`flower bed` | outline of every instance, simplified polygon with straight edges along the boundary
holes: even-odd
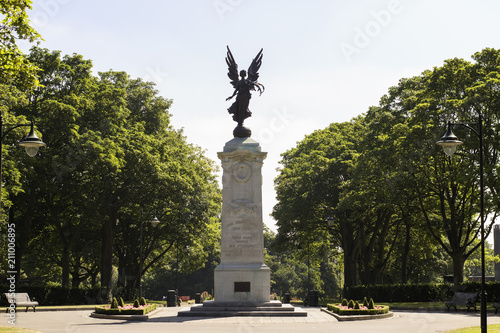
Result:
[[[101,314],[112,315],[144,315],[156,309],[158,304],[152,304],[140,305],[139,307],[135,307],[131,304],[123,306],[118,306],[118,308],[110,308],[110,305],[102,306],[95,306],[95,313]]]
[[[368,307],[360,305],[358,309],[349,308],[340,304],[328,304],[327,307],[328,310],[339,315],[376,315],[385,314],[389,312],[389,306],[382,305],[373,307],[375,309],[368,309]]]

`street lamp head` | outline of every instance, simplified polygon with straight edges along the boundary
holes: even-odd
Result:
[[[451,156],[455,153],[457,146],[463,144],[453,133],[451,129],[451,123],[452,122],[448,121],[448,126],[447,130],[445,134],[441,139],[440,141],[436,142],[436,144],[442,146],[444,151],[447,156]]]
[[[35,133],[34,130],[34,126],[32,121],[31,123],[31,127],[30,132],[18,145],[25,148],[26,153],[31,157],[34,157],[37,153],[40,147],[42,147],[46,145],[45,143],[41,141]]]
[[[151,220],[149,221],[153,227],[155,227],[160,223],[159,218],[158,220],[156,216]]]
[[[330,214],[326,220],[327,223],[329,227],[333,226],[333,225],[336,221],[336,219]]]

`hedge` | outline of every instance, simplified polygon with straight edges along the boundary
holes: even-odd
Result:
[[[47,286],[37,286],[21,285],[17,287],[16,292],[23,292],[28,293],[30,297],[35,299],[42,306],[65,305],[77,305],[92,304],[107,303],[107,300],[101,301],[101,293],[99,288],[86,289],[70,288]],[[4,306],[9,305],[3,294],[9,291],[8,285],[4,284],[0,284],[1,300],[1,305]]]
[[[363,299],[363,297],[372,298],[377,300],[377,302],[426,302],[450,299],[453,294],[453,284],[395,284],[393,285],[378,285],[358,286],[346,288],[344,297],[350,299]],[[486,288],[487,296],[489,301],[500,300],[500,282],[486,282]],[[481,290],[481,282],[464,282],[458,286],[458,291],[467,292],[475,292],[479,293]]]

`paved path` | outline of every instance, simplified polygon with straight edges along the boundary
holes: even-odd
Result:
[[[337,332],[396,332],[401,333],[440,332],[461,327],[480,326],[480,317],[478,313],[454,312],[435,312],[437,313],[396,311],[394,317],[385,319],[348,322],[339,322],[332,316],[315,308],[304,308],[308,313],[308,317],[245,317],[211,318],[177,317],[178,308],[163,308],[158,311],[146,322],[137,322],[91,318],[89,310],[82,311],[32,312],[16,312],[16,326],[37,330],[44,333],[61,332],[90,332],[94,333],[105,332],[181,332],[185,333],[196,332],[276,333],[306,332],[310,333]],[[488,324],[500,324],[500,315],[490,313],[488,317]],[[0,322],[0,326],[9,326],[7,314],[3,312]]]

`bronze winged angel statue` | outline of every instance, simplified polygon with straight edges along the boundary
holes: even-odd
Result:
[[[247,71],[243,70],[240,71],[238,77],[238,67],[228,46],[227,47],[227,53],[226,62],[228,66],[228,75],[235,90],[231,97],[227,97],[226,102],[236,96],[236,98],[232,105],[228,108],[228,112],[233,115],[233,120],[238,123],[237,127],[234,129],[233,134],[236,137],[250,137],[252,131],[242,125],[245,119],[251,116],[251,112],[248,108],[251,97],[250,91],[258,90],[261,95],[264,90],[264,86],[258,82],[259,75],[258,71],[262,63],[262,54],[263,50],[262,48],[253,60]]]

